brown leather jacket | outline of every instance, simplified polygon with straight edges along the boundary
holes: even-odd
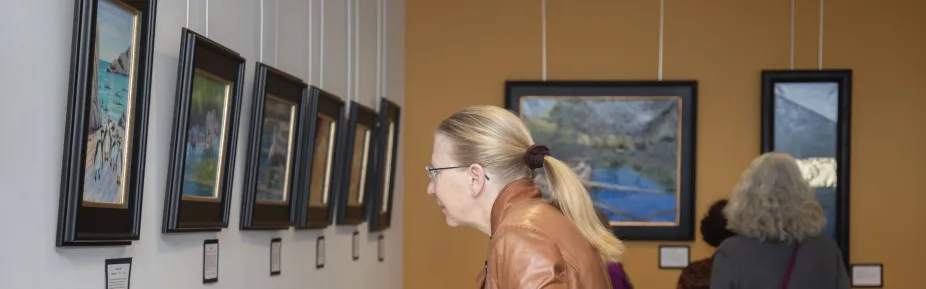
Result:
[[[530,179],[521,179],[508,184],[501,192],[494,203],[491,214],[491,240],[486,266],[479,275],[476,285],[486,289],[612,289],[605,265],[597,251],[581,234],[571,220],[554,207],[540,197],[540,191]]]

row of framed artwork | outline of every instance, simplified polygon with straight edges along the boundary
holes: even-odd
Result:
[[[556,157],[567,162],[586,185],[596,207],[607,215],[615,234],[625,240],[646,240],[689,241],[695,238],[695,183],[698,107],[698,81],[508,81],[506,85],[506,108],[515,112],[522,118],[537,143],[543,143],[555,150]],[[760,153],[775,151],[789,153],[796,158],[808,183],[812,186],[828,220],[823,233],[832,237],[840,246],[844,260],[849,261],[849,195],[851,70],[769,70],[761,72],[761,144]],[[542,171],[534,180],[543,189],[547,189]]]
[[[379,113],[354,101],[346,102],[332,93],[307,84],[297,77],[262,63],[256,63],[255,77],[239,228],[244,230],[319,229],[335,224],[358,224],[369,221],[369,231],[381,231],[390,228],[399,130],[400,106],[384,97],[380,100]],[[129,245],[140,238],[142,199],[146,151],[156,0],[76,0],[75,23],[56,244],[60,247]],[[244,85],[246,60],[236,52],[191,30],[182,28],[176,95],[162,233],[222,230],[228,227]]]

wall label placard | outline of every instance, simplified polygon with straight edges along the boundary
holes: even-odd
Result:
[[[203,283],[214,283],[218,281],[219,267],[219,246],[218,239],[209,239],[204,241],[203,248]]]
[[[130,289],[130,281],[132,261],[131,257],[124,258],[110,259],[105,260],[105,279],[106,289]]]

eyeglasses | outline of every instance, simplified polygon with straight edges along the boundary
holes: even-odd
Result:
[[[426,166],[426,171],[429,177],[429,179],[434,180],[437,176],[440,171],[450,169],[451,169],[465,168],[469,166],[455,166],[451,167],[433,168],[429,166]],[[487,175],[485,176],[487,181],[491,179]]]

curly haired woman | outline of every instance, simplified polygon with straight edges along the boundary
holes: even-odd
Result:
[[[850,289],[848,275],[838,246],[831,238],[821,233],[826,221],[821,207],[815,198],[814,192],[804,178],[796,162],[789,154],[771,152],[764,154],[754,160],[742,176],[731,197],[729,204],[724,210],[730,229],[740,235],[728,239],[720,245],[714,257],[710,288],[715,289]]]

